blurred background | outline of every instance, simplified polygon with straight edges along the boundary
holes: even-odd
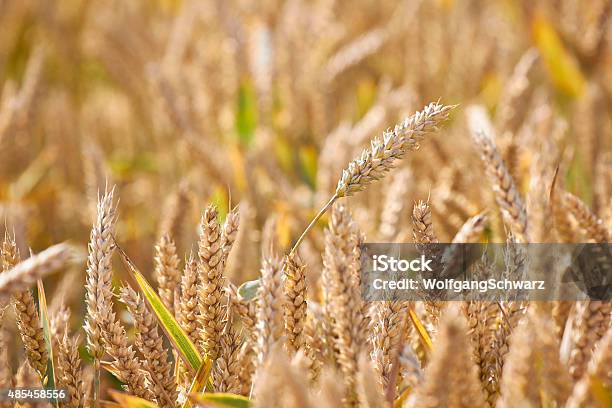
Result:
[[[440,240],[449,240],[467,218],[488,207],[494,201],[466,129],[463,108],[474,103],[484,105],[492,120],[498,142],[524,195],[532,183],[547,183],[558,164],[563,184],[609,222],[611,173],[612,55],[610,1],[548,0],[531,1],[499,0],[309,1],[71,0],[0,0],[0,234],[4,228],[15,232],[23,255],[67,239],[85,249],[98,191],[115,184],[119,201],[118,241],[146,274],[152,270],[154,244],[163,232],[172,231],[182,257],[196,241],[198,219],[208,202],[217,203],[222,214],[239,203],[242,219],[239,250],[230,262],[229,275],[236,283],[258,274],[259,242],[267,221],[274,218],[274,233],[281,247],[288,246],[334,189],[342,169],[377,134],[432,101],[459,105],[444,132],[426,141],[419,153],[412,154],[391,182],[379,183],[349,202],[369,240],[403,240],[412,238],[404,229],[414,200],[430,200]],[[321,235],[317,230],[302,247],[306,257],[320,263]],[[490,239],[504,237],[499,219],[488,232]],[[547,180],[528,176],[538,161]],[[78,302],[83,295],[74,290],[63,295]],[[72,279],[84,281],[84,268],[73,272]],[[391,187],[398,196],[392,201],[382,199]],[[62,275],[49,279],[50,292]],[[545,195],[548,187],[533,191]]]

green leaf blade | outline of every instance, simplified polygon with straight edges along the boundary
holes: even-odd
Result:
[[[201,393],[199,394],[189,394],[189,398],[194,402],[222,408],[251,408],[251,402],[248,398],[241,395],[226,393]]]
[[[46,389],[55,389],[56,384],[55,377],[53,351],[50,327],[48,309],[44,287],[42,280],[40,278],[37,282],[37,286],[39,306],[39,314],[43,330],[43,334],[48,355],[48,362],[46,376],[44,380]],[[57,408],[58,404],[57,399],[51,399],[50,401],[53,406]]]

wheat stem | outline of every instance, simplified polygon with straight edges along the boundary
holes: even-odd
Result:
[[[317,214],[311,221],[304,231],[302,233],[296,242],[293,246],[289,253],[290,257],[294,256],[299,246],[307,234],[312,228],[316,223],[327,211],[335,202],[339,197],[336,193],[330,199],[321,209]]]

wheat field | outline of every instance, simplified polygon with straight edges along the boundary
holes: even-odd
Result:
[[[361,247],[367,242],[428,243],[608,243],[612,235],[612,0],[260,0],[0,0],[0,407],[318,407],[452,407],[612,407],[612,303],[608,301],[443,301],[431,295],[418,300],[365,301],[361,291]],[[68,396],[36,401],[3,397],[10,389],[66,390]],[[475,266],[485,276],[492,266],[481,260]]]

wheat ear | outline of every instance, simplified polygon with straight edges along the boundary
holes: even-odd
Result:
[[[239,357],[241,364],[241,368],[239,374],[239,378],[242,385],[241,393],[248,395],[250,390],[255,367],[257,354],[255,349],[258,342],[257,317],[258,313],[259,299],[253,299],[249,301],[244,299],[238,294],[238,290],[234,285],[230,283],[227,289],[230,302],[230,308],[240,319],[245,337]]]
[[[34,298],[30,290],[27,290],[13,294],[11,298],[15,313],[18,330],[25,348],[26,354],[31,366],[37,371],[42,381],[44,381],[47,369],[47,351],[44,339],[42,328]],[[3,269],[7,270],[17,265],[20,260],[20,255],[15,240],[6,234],[2,247],[1,256],[2,254]]]
[[[558,340],[554,332],[553,325],[548,316],[538,305],[533,304],[526,317],[518,325],[512,337],[510,349],[501,379],[501,398],[498,407],[514,407],[518,403],[527,406],[537,406],[551,404],[551,406],[561,406],[570,394],[570,379],[566,369],[562,365],[560,361]]]
[[[147,385],[147,380],[141,364],[137,357],[135,352],[132,347],[128,342],[127,334],[120,322],[116,320],[113,311],[111,323],[108,326],[109,331],[103,331],[105,351],[113,358],[112,365],[113,369],[120,381],[124,383],[128,391],[137,396],[152,401],[154,400],[154,395]]]
[[[441,321],[436,344],[436,352],[432,354],[431,360],[425,370],[424,381],[415,391],[414,397],[407,406],[412,407],[457,407],[474,408],[487,406],[482,393],[478,378],[477,369],[472,359],[471,345],[466,335],[467,329],[465,320],[455,307],[449,307],[448,312]]]
[[[416,113],[399,124],[393,129],[384,132],[382,138],[372,140],[370,148],[363,151],[360,157],[353,160],[343,172],[336,189],[335,195],[339,197],[349,196],[364,189],[369,184],[384,177],[396,165],[396,161],[404,157],[407,152],[416,150],[420,147],[419,143],[427,133],[435,131],[440,123],[446,120],[450,111],[455,106],[446,106],[436,102],[428,105],[421,111]]]
[[[579,227],[584,230],[589,239],[595,242],[604,243],[609,241],[611,235],[606,226],[603,220],[599,219],[578,197],[568,192],[563,191],[561,194],[561,198],[564,208],[572,214],[578,223]]]
[[[116,219],[116,209],[113,202],[114,190],[105,192],[98,200],[96,218],[92,228],[88,247],[89,251],[87,266],[86,293],[87,314],[84,327],[87,337],[87,348],[91,355],[98,361],[104,356],[102,333],[110,323],[110,313],[112,313],[112,282],[111,260],[114,249],[112,236]]]
[[[413,176],[412,171],[408,168],[403,168],[398,170],[393,175],[392,180],[386,193],[384,205],[381,215],[381,220],[379,228],[379,234],[382,240],[392,240],[396,237],[401,226],[402,216],[406,209],[407,198]]]
[[[241,392],[242,387],[240,375],[242,370],[240,357],[241,347],[243,343],[241,333],[237,332],[230,320],[226,326],[220,341],[219,355],[215,361],[215,365],[213,369],[213,378],[216,392],[237,393]]]
[[[497,305],[500,309],[501,321],[495,331],[493,339],[491,343],[491,347],[485,354],[485,359],[484,363],[489,380],[486,384],[489,401],[493,401],[498,397],[500,390],[500,379],[501,379],[505,361],[509,350],[511,338],[514,330],[524,316],[527,309],[518,302],[505,302]]]
[[[599,406],[600,401],[600,396],[597,392],[602,385],[604,389],[612,389],[612,375],[610,375],[610,367],[612,367],[612,328],[609,328],[606,335],[599,342],[596,346],[592,358],[584,375],[574,387],[572,394],[568,400],[566,406],[567,408],[594,407]]]
[[[12,369],[9,360],[9,353],[8,355],[9,346],[7,339],[8,332],[4,324],[5,320],[3,318],[4,307],[0,311],[0,389],[8,389],[13,387],[13,378]],[[9,401],[2,401],[0,404],[0,408],[11,408],[13,404]]]
[[[199,338],[199,334],[197,330],[197,315],[198,311],[197,296],[197,262],[193,254],[192,252],[185,263],[184,272],[181,281],[180,300],[178,310],[178,321],[182,328],[193,343],[197,345]]]
[[[338,205],[333,208],[329,228],[326,232],[325,239],[324,267],[326,271],[323,275],[329,281],[323,282],[329,291],[327,311],[332,319],[332,328],[334,335],[336,358],[343,373],[347,392],[347,403],[353,405],[357,403],[356,377],[359,353],[363,350],[365,340],[362,328],[362,301],[359,287],[354,275],[358,273],[359,259],[355,257],[356,253],[354,249],[358,241],[358,232],[347,208],[342,205]]]
[[[143,367],[149,372],[153,385],[153,391],[161,407],[174,407],[178,398],[177,385],[173,375],[172,366],[169,360],[169,351],[163,347],[163,338],[159,333],[157,319],[149,309],[145,303],[144,299],[130,287],[127,286],[122,288],[120,296],[123,303],[127,306],[128,310],[134,319],[134,324],[137,333],[136,342],[136,346],[144,358],[142,362]]]
[[[175,309],[175,302],[174,295],[180,280],[179,263],[176,246],[173,240],[168,234],[163,234],[155,248],[154,271],[157,278],[159,295],[166,307],[174,314]]]
[[[509,227],[513,237],[520,243],[525,243],[529,242],[526,210],[515,183],[498,151],[492,138],[481,130],[475,130],[472,134],[474,142],[480,152],[481,158],[485,166],[487,174],[493,187],[495,194],[496,200],[502,212],[503,219]]]
[[[420,200],[414,205],[412,215],[413,232],[414,240],[422,250],[425,256],[433,260],[434,270],[435,271],[440,269],[441,254],[436,245],[431,245],[439,243],[433,227],[433,223],[431,211],[429,204]],[[428,313],[430,319],[434,327],[437,326],[441,313],[443,303],[437,300],[435,291],[430,293],[426,293],[425,307]]]
[[[391,301],[378,303],[374,313],[373,330],[373,355],[375,356],[376,370],[380,379],[380,384],[382,389],[387,389],[389,382],[393,363],[398,356],[401,350],[404,333],[408,328],[407,323],[407,316],[409,305],[407,301]]]
[[[238,231],[240,223],[240,215],[239,208],[235,206],[227,215],[223,227],[222,236],[223,234],[223,244],[222,249],[225,259],[228,256],[235,242],[238,235]]]
[[[570,334],[571,345],[569,355],[567,359],[570,373],[575,380],[578,380],[584,373],[591,358],[595,344],[602,338],[610,327],[612,315],[612,303],[608,301],[598,301],[592,300],[577,303],[574,310],[574,319]]]
[[[384,132],[381,138],[374,138],[371,142],[370,148],[363,150],[362,154],[349,163],[348,167],[343,171],[334,194],[313,219],[298,239],[289,253],[294,254],[297,248],[309,230],[314,226],[316,222],[334,203],[338,198],[350,196],[364,189],[373,182],[382,178],[410,151],[416,150],[420,147],[419,143],[425,135],[436,130],[439,125],[447,119],[450,112],[455,106],[448,106],[435,102],[428,105],[423,109],[394,127]]]
[[[257,355],[257,371],[261,368],[274,343],[278,340],[282,332],[281,320],[282,318],[282,307],[281,303],[282,295],[282,260],[274,255],[269,258],[264,258],[261,270],[261,285],[258,291],[258,297],[256,329],[256,343],[255,347]]]
[[[67,389],[69,394],[69,399],[67,403],[63,403],[63,406],[73,408],[83,408],[85,403],[83,378],[81,364],[81,360],[78,350],[79,339],[70,337],[68,333],[68,328],[65,324],[63,332],[58,341],[57,366],[58,375],[57,378],[59,387]]]
[[[284,273],[285,277],[284,290],[286,300],[283,304],[284,306],[285,328],[287,336],[287,347],[292,354],[303,348],[305,344],[304,329],[306,318],[307,309],[306,300],[307,289],[306,284],[305,265],[295,256],[287,256],[284,261]]]
[[[498,319],[500,315],[498,305],[492,302],[469,301],[462,303],[462,308],[468,324],[468,335],[471,340],[473,348],[473,360],[479,368],[479,373],[484,392],[489,406],[494,407],[498,394],[498,377],[493,377],[496,373],[490,369],[490,358],[492,351],[492,345],[497,324]]]
[[[290,363],[288,356],[284,353],[280,344],[274,346],[266,360],[256,380],[254,392],[255,396],[253,408],[273,407],[278,406],[302,407],[306,408],[311,406],[306,379],[307,375],[303,371],[298,364],[294,364]]]
[[[215,358],[218,352],[220,337],[225,324],[224,317],[224,308],[222,302],[224,282],[223,274],[224,262],[223,248],[225,240],[222,236],[217,210],[214,206],[209,206],[202,217],[200,226],[201,230],[198,246],[200,286],[198,292],[198,316],[200,327],[200,334],[204,352],[211,358]]]
[[[66,244],[57,244],[19,263],[10,269],[0,275],[0,302],[16,292],[24,291],[33,285],[39,279],[63,267],[69,263],[72,256],[72,252],[71,247]]]
[[[0,300],[0,389],[8,389],[13,387],[13,378],[12,369],[9,360],[7,337],[8,333],[4,325],[5,321],[4,317],[5,313],[8,308],[8,302],[5,300]],[[5,248],[9,239],[9,235],[5,231],[5,237],[3,242],[0,246],[0,273],[5,272],[17,263],[16,254],[13,254],[12,245],[8,245],[8,248],[12,250],[8,253]],[[9,401],[0,402],[0,408],[10,408],[14,405]],[[15,258],[15,261],[10,261]]]
[[[456,234],[452,240],[452,243],[474,243],[479,242],[479,238],[480,238],[488,220],[488,216],[486,212],[482,212],[468,219],[459,230]]]
[[[116,216],[116,209],[113,202],[114,196],[114,188],[98,197],[97,212],[90,235],[90,240],[88,246],[88,252],[86,283],[86,295],[85,300],[87,311],[84,327],[87,338],[87,349],[94,359],[94,406],[97,407],[99,403],[100,367],[100,360],[104,355],[103,332],[108,331],[111,321],[111,313],[113,320],[112,307],[112,257],[114,246],[112,238]]]
[[[188,213],[190,201],[189,200],[189,189],[187,184],[181,183],[177,191],[169,198],[165,204],[159,230],[159,236],[161,237],[167,235],[174,238],[178,242],[180,242],[181,232],[181,226],[185,217]]]

